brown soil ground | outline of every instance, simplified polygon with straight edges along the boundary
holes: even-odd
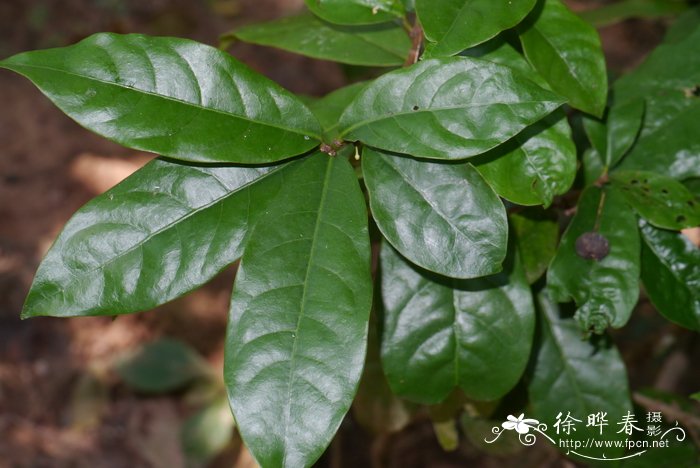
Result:
[[[151,156],[127,150],[88,132],[63,115],[25,79],[2,70],[0,80],[0,468],[147,467],[184,467],[178,436],[180,424],[191,410],[180,395],[146,397],[133,393],[108,374],[105,386],[93,391],[85,390],[86,376],[101,375],[118,354],[159,336],[170,336],[188,342],[220,370],[228,301],[234,272],[225,271],[207,287],[151,312],[118,318],[50,319],[18,320],[19,311],[41,257],[72,213],[88,200],[112,186],[147,162]],[[5,0],[0,3],[0,57],[31,49],[65,45],[99,31],[134,32],[188,37],[215,45],[219,34],[236,25],[280,17],[302,8],[302,0],[127,0]],[[476,466],[573,466],[547,447],[510,460],[486,456],[465,444],[450,454],[439,449],[430,425],[419,420],[397,434],[372,437],[349,417],[319,466],[455,467]],[[681,331],[657,321],[649,306],[641,306],[637,319],[619,339],[635,385],[653,385],[684,392],[691,384],[687,375],[691,359],[698,354],[697,342]],[[273,50],[236,43],[230,50],[236,57],[295,92],[320,96],[347,83],[347,69],[332,63],[315,61]],[[618,73],[636,65],[659,40],[664,29],[663,21],[632,21],[602,30],[608,60]],[[211,466],[254,466],[249,454],[235,442]],[[657,353],[665,339],[685,342],[681,350],[662,360]],[[570,2],[577,8],[589,7],[593,2]]]

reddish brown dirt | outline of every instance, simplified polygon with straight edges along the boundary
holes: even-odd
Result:
[[[107,318],[18,320],[19,311],[41,257],[70,215],[91,197],[107,189],[145,163],[151,156],[131,152],[85,131],[60,112],[27,81],[11,73],[0,70],[0,310],[0,468],[149,467],[184,467],[178,443],[178,429],[187,411],[180,395],[144,398],[134,394],[110,377],[106,394],[78,392],[89,373],[102,371],[118,353],[164,334],[190,343],[220,369],[226,313],[233,272],[225,272],[202,290],[148,313],[111,319]],[[28,49],[65,45],[98,31],[135,32],[189,37],[215,45],[218,34],[235,25],[283,16],[300,8],[302,0],[214,0],[198,2],[187,0],[120,1],[116,0],[11,0],[0,3],[0,57]],[[320,466],[369,466],[371,459],[389,467],[538,466],[572,466],[547,447],[512,460],[484,456],[465,444],[449,455],[438,447],[429,424],[418,421],[399,434],[372,439],[348,417]],[[231,50],[236,57],[297,93],[321,95],[347,82],[342,66],[237,43]],[[631,68],[658,41],[664,25],[659,22],[638,22],[604,29],[603,36],[611,64],[617,72]],[[671,326],[648,334],[655,313],[647,308],[638,313],[651,319],[635,322],[644,341],[625,335],[620,338],[635,384],[651,384],[658,376],[658,365],[639,365],[668,337],[689,339]],[[249,455],[234,444],[212,466],[253,466]],[[662,384],[672,381],[672,388],[687,387],[687,353],[682,355]]]

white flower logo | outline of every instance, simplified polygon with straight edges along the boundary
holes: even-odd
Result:
[[[511,430],[515,429],[519,434],[527,434],[531,428],[536,428],[540,421],[533,419],[524,419],[524,413],[516,417],[512,415],[507,415],[507,421],[503,422],[502,425],[503,429],[507,430]]]

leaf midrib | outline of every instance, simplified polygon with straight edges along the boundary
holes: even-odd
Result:
[[[76,77],[88,81],[99,83],[103,85],[139,93],[176,103],[202,111],[207,111],[222,115],[227,117],[254,123],[260,125],[275,128],[304,136],[309,136],[321,141],[322,137],[311,130],[307,131],[285,127],[275,124],[269,122],[265,122],[245,116],[235,114],[219,109],[209,107],[168,96],[144,90],[140,88],[126,86],[121,84],[92,77],[53,67],[28,64],[9,64],[0,62],[0,67],[12,69],[20,69],[25,68],[50,71]],[[303,103],[299,102],[296,103],[303,106]]]
[[[437,112],[456,110],[465,110],[489,106],[499,105],[512,106],[524,104],[547,103],[554,103],[562,106],[564,101],[540,100],[530,100],[528,101],[519,101],[510,103],[504,102],[494,102],[444,107],[402,111],[389,114],[385,114],[355,123],[343,131],[340,135],[342,137],[361,127],[384,120],[388,120],[407,115],[415,115],[425,113],[429,113],[433,114]],[[357,105],[358,99],[356,98],[350,105],[354,107]],[[362,95],[362,100],[366,97]],[[343,119],[340,118],[341,124]],[[346,111],[351,108],[349,106]]]
[[[307,293],[309,289],[309,282],[314,263],[315,254],[317,247],[317,241],[325,205],[329,188],[329,184],[335,159],[329,157],[323,183],[323,187],[313,234],[304,281],[302,296],[300,302],[300,310],[295,329],[293,332],[294,339],[289,361],[290,363],[290,369],[287,381],[288,390],[285,405],[285,418],[283,427],[284,439],[284,448],[282,466],[287,466],[288,447],[290,442],[289,427],[291,416],[292,391],[294,387],[294,375],[296,364],[295,356],[297,352],[299,340],[299,332],[306,310]]]

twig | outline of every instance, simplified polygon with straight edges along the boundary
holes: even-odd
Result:
[[[684,425],[687,429],[696,446],[700,446],[700,433],[697,432],[700,427],[700,419],[696,416],[683,411],[675,405],[662,402],[638,393],[633,393],[633,400],[641,406],[652,411],[658,411],[664,414],[670,418],[674,419]]]
[[[415,64],[418,60],[421,51],[423,40],[423,30],[417,17],[409,33],[409,36],[412,42],[412,46],[409,53],[407,58],[404,64],[405,67]]]

